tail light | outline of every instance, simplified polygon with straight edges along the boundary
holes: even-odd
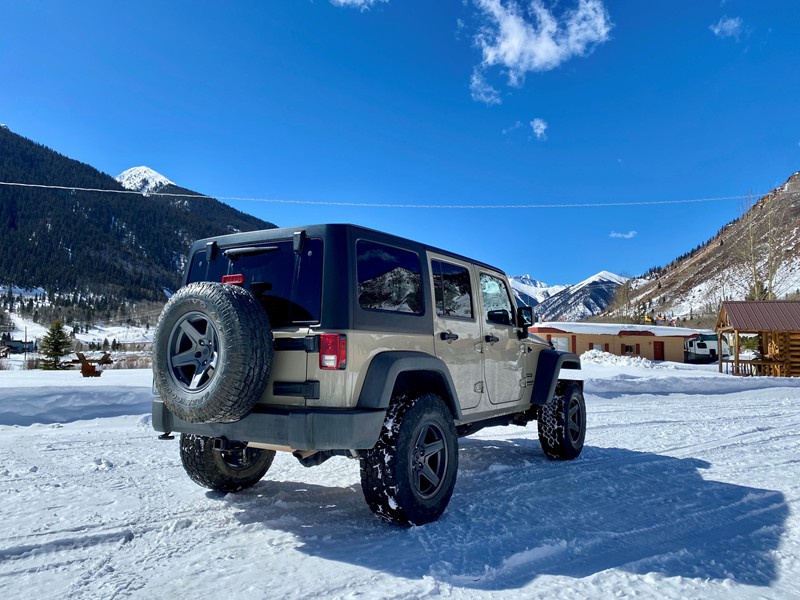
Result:
[[[222,276],[221,282],[224,284],[243,285],[245,280],[244,274],[234,274],[230,275],[226,275]]]
[[[342,370],[346,368],[347,350],[347,342],[346,335],[342,334],[321,334],[319,345],[319,367],[323,370]]]

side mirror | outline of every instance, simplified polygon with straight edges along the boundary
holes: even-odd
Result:
[[[528,306],[517,307],[517,323],[521,326],[522,330],[520,334],[520,339],[525,339],[528,335],[528,329],[534,322],[534,317],[533,308]]]

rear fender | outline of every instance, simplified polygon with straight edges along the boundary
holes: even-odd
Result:
[[[379,354],[372,359],[359,396],[357,407],[367,409],[387,409],[394,395],[399,394],[417,395],[428,392],[436,393],[447,404],[456,420],[461,418],[460,404],[448,369],[444,362],[436,357],[421,352],[411,351],[387,351]]]

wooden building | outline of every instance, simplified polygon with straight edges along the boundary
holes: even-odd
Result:
[[[800,301],[723,301],[716,327],[719,341],[723,335],[728,336],[732,352],[731,358],[720,362],[720,372],[724,371],[737,375],[758,375],[788,377],[800,376]],[[742,358],[741,353],[741,339],[743,335],[757,336],[757,350],[753,358]]]
[[[551,342],[556,349],[572,352],[579,355],[590,350],[595,349],[622,356],[640,356],[651,360],[684,362],[684,343],[687,339],[700,337],[700,330],[667,326],[657,326],[597,323],[541,322],[529,328],[530,332]]]

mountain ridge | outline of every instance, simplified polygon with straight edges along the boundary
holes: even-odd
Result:
[[[580,281],[576,284],[552,286],[531,278],[529,275],[509,277],[512,289],[519,304],[535,307],[537,316],[542,319],[550,321],[563,320],[580,320],[604,312],[612,302],[617,290],[628,279],[605,270]]]
[[[171,183],[160,189],[198,197],[194,199],[110,193],[128,191],[111,176],[6,129],[0,128],[0,181],[28,184],[58,185],[68,189],[45,189],[36,187],[0,186],[0,247],[12,250],[0,253],[0,284],[29,288],[40,286],[53,293],[113,298],[118,302],[163,299],[163,288],[175,289],[179,283],[190,245],[196,239],[233,232],[272,228],[273,224]]]
[[[800,170],[791,175],[784,183],[757,199],[736,219],[722,226],[717,234],[666,266],[653,269],[637,280],[632,280],[626,308],[640,314],[661,314],[685,321],[700,320],[700,326],[713,327],[722,300],[782,299],[800,296]],[[627,309],[622,305],[617,311]]]
[[[147,166],[132,167],[114,178],[80,162],[69,158],[0,126],[0,181],[64,186],[68,189],[53,190],[0,186],[0,247],[13,249],[0,254],[0,286],[26,288],[40,286],[51,292],[114,296],[120,299],[163,299],[163,290],[177,287],[189,247],[193,240],[225,233],[275,227],[272,223],[247,215],[218,201],[178,185]],[[578,320],[601,314],[618,319],[623,312],[641,318],[646,314],[661,314],[687,319],[702,314],[713,317],[723,299],[744,299],[766,285],[777,298],[795,292],[800,296],[800,172],[795,173],[784,183],[759,199],[740,218],[723,225],[717,234],[688,253],[635,279],[628,279],[604,270],[574,285],[549,285],[527,275],[509,277],[517,302],[536,307],[539,317],[549,320]],[[774,274],[761,273],[755,283],[740,255],[750,237],[750,271],[763,270],[767,257],[779,255]],[[142,195],[84,192],[78,188],[112,191],[136,191]],[[631,305],[620,310],[618,291],[627,288],[625,303]]]

